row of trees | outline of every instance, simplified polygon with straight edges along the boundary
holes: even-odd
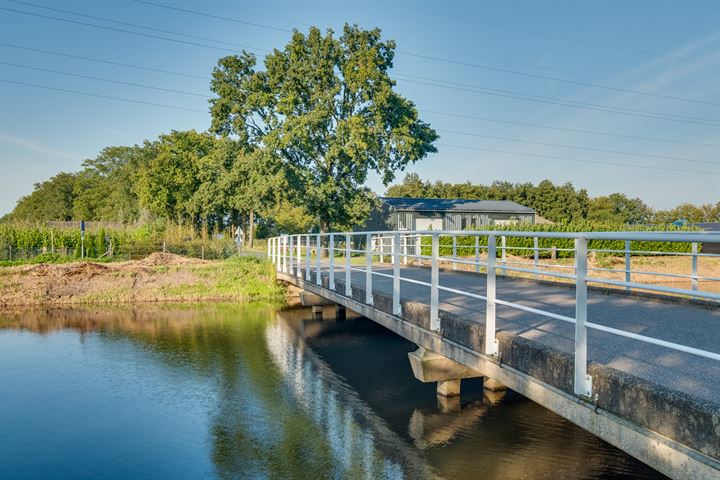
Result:
[[[549,180],[543,180],[537,185],[530,183],[516,183],[497,181],[489,185],[473,184],[469,182],[453,184],[441,181],[432,182],[428,180],[423,181],[417,173],[411,173],[406,175],[402,182],[390,186],[385,195],[393,197],[511,200],[532,208],[542,217],[555,222],[567,222],[588,221],[602,223],[640,224],[655,223],[669,223],[682,219],[691,223],[720,221],[720,203],[697,206],[686,203],[671,210],[655,211],[639,198],[629,198],[621,193],[590,198],[585,189],[576,189],[571,182],[556,186]]]
[[[420,119],[414,104],[394,91],[395,82],[388,75],[393,63],[395,42],[382,40],[380,29],[366,30],[347,24],[339,37],[312,27],[307,35],[295,30],[287,46],[264,57],[264,69],[257,68],[256,56],[246,53],[221,58],[213,72],[210,86],[215,96],[210,102],[211,123],[208,133],[174,131],[138,146],[108,148],[76,174],[63,173],[37,186],[32,194],[20,200],[11,218],[32,220],[89,219],[132,221],[152,216],[213,228],[248,223],[251,237],[255,223],[269,229],[272,223],[286,231],[303,230],[313,223],[323,230],[346,227],[364,220],[373,204],[373,194],[365,185],[369,172],[376,172],[388,186],[397,171],[435,151],[436,132]]]

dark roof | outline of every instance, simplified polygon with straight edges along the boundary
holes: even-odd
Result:
[[[453,199],[418,198],[396,197],[380,197],[381,200],[395,210],[428,211],[449,211],[472,212],[499,212],[531,214],[535,213],[533,209],[509,200],[475,200]]]

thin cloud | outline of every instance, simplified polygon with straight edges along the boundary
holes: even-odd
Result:
[[[78,160],[82,156],[75,154],[44,146],[29,139],[22,138],[6,134],[0,134],[0,143],[4,144],[8,144],[46,154],[50,155],[74,160]]]

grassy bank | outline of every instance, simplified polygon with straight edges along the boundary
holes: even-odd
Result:
[[[94,304],[137,302],[249,301],[258,299],[281,300],[284,296],[284,289],[276,283],[274,269],[267,261],[252,257],[233,257],[225,260],[215,261],[193,259],[165,253],[155,253],[141,260],[109,263],[81,262],[54,264],[47,263],[0,268],[0,307],[51,305]]]

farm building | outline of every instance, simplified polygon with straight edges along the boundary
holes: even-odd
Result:
[[[365,228],[375,230],[460,230],[513,223],[535,223],[535,210],[512,201],[414,198],[380,197],[381,209],[373,213]]]

